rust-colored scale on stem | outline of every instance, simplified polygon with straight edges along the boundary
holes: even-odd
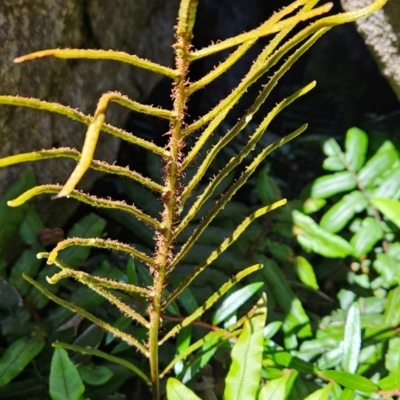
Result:
[[[159,399],[158,347],[162,308],[161,304],[163,291],[169,263],[173,260],[172,254],[174,235],[174,227],[179,215],[181,195],[181,167],[182,153],[185,143],[182,133],[185,121],[186,104],[189,96],[187,79],[193,27],[197,8],[198,0],[181,1],[179,13],[178,24],[176,28],[176,43],[173,47],[175,52],[175,64],[178,74],[174,81],[172,93],[174,102],[173,109],[175,117],[171,119],[168,144],[169,156],[164,158],[165,168],[165,191],[161,197],[164,204],[161,227],[156,234],[156,242],[155,264],[151,270],[154,281],[153,291],[154,295],[149,311],[150,317],[149,344],[151,377],[152,383],[153,399]]]

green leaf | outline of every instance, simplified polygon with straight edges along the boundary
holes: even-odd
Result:
[[[383,319],[383,325],[386,326],[397,327],[400,323],[400,306],[399,308],[400,300],[400,287],[396,287],[396,288],[389,291],[387,298]]]
[[[393,257],[389,257],[386,253],[377,254],[376,258],[373,263],[373,267],[379,274],[387,285],[391,286],[395,284],[400,282],[400,278],[398,274],[398,261]]]
[[[264,337],[263,332],[266,320],[267,313],[266,298],[265,293],[257,304],[257,309],[255,313],[250,319],[245,322],[243,329],[239,337],[232,350],[232,363],[225,381],[224,398],[231,400],[254,400],[259,389],[262,363],[263,345]]]
[[[338,232],[344,228],[354,216],[355,214],[363,211],[367,207],[369,203],[365,196],[361,192],[357,190],[350,193],[346,195],[326,212],[321,219],[320,223],[320,227],[327,231],[334,233]]]
[[[303,204],[303,212],[306,214],[310,214],[318,211],[323,208],[326,204],[328,202],[324,199],[315,198],[308,198]]]
[[[285,277],[278,265],[272,260],[260,254],[259,259],[263,263],[264,267],[261,272],[277,303],[285,311],[286,315],[283,326],[283,330],[287,335],[295,333],[300,338],[311,336],[311,328],[309,319],[300,301],[296,298]]]
[[[319,288],[315,274],[312,266],[304,257],[298,256],[297,256],[295,260],[295,263],[294,268],[297,275],[300,281],[304,284],[316,290],[320,289]]]
[[[44,340],[35,338],[33,339],[22,337],[13,342],[6,350],[0,361],[0,387],[5,385],[8,383],[24,370],[30,361],[43,349],[45,342]]]
[[[62,348],[56,348],[52,358],[49,382],[49,389],[52,400],[81,400],[81,397],[85,390],[85,389],[76,366],[71,362],[66,351]]]
[[[354,400],[355,396],[355,394],[353,390],[346,388],[345,388],[340,395],[336,400]]]
[[[167,382],[167,399],[170,400],[201,400],[198,396],[193,393],[192,391],[179,381],[177,379],[173,378],[169,378]]]
[[[339,145],[335,139],[331,138],[328,139],[324,141],[322,149],[325,155],[329,157],[333,157],[338,155],[343,152],[342,151]]]
[[[25,307],[22,298],[13,286],[5,281],[4,279],[0,278],[0,330],[3,337],[13,338],[31,334],[32,330],[32,326],[30,323],[31,317],[28,311]]]
[[[398,199],[400,187],[400,166],[396,166],[391,169],[384,177],[375,190],[371,192],[371,197],[380,198],[385,198]]]
[[[272,203],[282,198],[281,193],[276,183],[268,174],[270,169],[269,165],[266,165],[261,171],[258,176],[257,183],[257,192],[260,199],[263,205],[267,205]]]
[[[10,238],[17,233],[19,226],[23,219],[26,211],[30,205],[26,204],[19,207],[11,208],[7,205],[7,201],[12,200],[27,190],[35,186],[35,179],[32,171],[28,170],[24,170],[19,176],[16,182],[12,184],[0,201],[0,255],[8,250],[4,247]]]
[[[67,237],[78,237],[85,238],[100,237],[106,225],[106,221],[93,213],[90,213],[76,223],[68,233]],[[67,264],[72,267],[78,267],[82,262],[86,260],[90,252],[90,247],[76,246],[72,246],[60,252],[59,257]]]
[[[376,219],[372,217],[367,217],[362,221],[362,225],[351,239],[350,242],[354,249],[353,255],[358,259],[362,256],[368,254],[374,247],[377,242],[382,239],[384,233],[380,223],[376,221]]]
[[[345,145],[345,160],[347,164],[351,171],[358,172],[364,164],[368,146],[368,137],[366,133],[360,129],[353,127],[348,130],[346,134]]]
[[[111,379],[114,374],[110,369],[104,366],[91,364],[87,365],[86,364],[78,366],[78,370],[80,376],[84,382],[94,386],[103,385]]]
[[[360,391],[366,393],[372,393],[378,391],[378,386],[365,377],[345,371],[321,371],[317,374],[324,378],[335,382],[340,385],[350,389]]]
[[[214,314],[212,318],[212,324],[217,325],[222,322],[237,310],[242,305],[258,291],[264,284],[263,282],[256,282],[246,286],[235,291],[226,298],[217,309]]]
[[[325,170],[330,171],[343,171],[345,168],[345,166],[342,158],[338,156],[328,156],[323,162],[322,168]]]
[[[366,187],[373,184],[377,178],[381,176],[392,167],[392,165],[396,162],[398,158],[398,154],[396,150],[391,142],[385,142],[372,158],[369,159],[363,168],[359,171],[358,176],[359,181],[362,186]]]
[[[352,373],[356,372],[358,365],[358,361],[360,352],[361,344],[361,327],[360,310],[358,304],[354,303],[350,308],[347,316],[344,334],[344,338],[342,347],[343,349],[343,359],[342,364],[343,370]]]
[[[128,260],[126,268],[127,272],[128,283],[136,286],[138,285],[138,281],[137,274],[135,266],[135,262],[133,258],[130,257]]]
[[[370,200],[375,206],[386,218],[392,222],[398,227],[400,228],[400,201],[390,199],[382,198],[374,198]]]
[[[353,253],[353,247],[343,238],[326,231],[319,226],[312,218],[303,214],[296,210],[292,211],[294,226],[294,232],[299,242],[306,250],[315,252],[316,253],[329,258],[343,258]]]
[[[331,392],[332,388],[332,384],[331,383],[329,384],[323,388],[316,391],[305,398],[304,400],[328,400],[330,392]]]
[[[322,176],[316,179],[312,184],[310,190],[310,197],[315,198],[327,198],[339,193],[349,191],[355,189],[357,185],[357,183],[353,175],[347,171],[342,172],[338,172],[333,174]]]
[[[283,400],[287,398],[291,391],[299,372],[293,371],[291,373],[270,381],[262,387],[257,400],[273,400],[278,399]]]

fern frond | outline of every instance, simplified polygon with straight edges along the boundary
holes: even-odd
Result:
[[[126,253],[151,266],[155,265],[155,261],[143,253],[138,251],[133,247],[129,245],[112,240],[108,239],[92,238],[87,239],[85,238],[68,238],[58,243],[54,249],[50,253],[47,262],[49,265],[54,263],[57,257],[58,253],[62,250],[67,248],[71,246],[82,246],[89,247],[102,248],[110,250],[114,250]]]
[[[78,271],[70,268],[70,267],[60,260],[56,258],[54,264],[60,268],[61,270],[65,271],[65,277],[74,277],[79,275],[79,278],[105,288],[116,290],[132,295],[133,294],[137,294],[142,295],[147,297],[152,295],[151,290],[123,282],[118,281],[114,281],[96,276],[91,275],[82,271]],[[48,258],[49,254],[50,253],[42,252],[37,254],[37,258],[40,259]],[[53,277],[47,279],[50,283],[54,284]]]
[[[175,70],[141,58],[135,55],[132,55],[121,51],[105,50],[77,49],[49,49],[35,52],[13,59],[15,63],[19,63],[43,57],[51,56],[62,59],[85,59],[106,60],[110,60],[125,63],[151,71],[174,79],[179,73]]]
[[[132,205],[129,205],[122,201],[116,201],[103,199],[75,190],[68,196],[81,202],[95,207],[112,209],[125,212],[130,214],[149,225],[157,229],[161,227],[160,222],[151,217]],[[7,202],[7,205],[11,207],[16,207],[21,205],[36,196],[47,193],[50,194],[56,194],[60,192],[61,185],[54,184],[56,185],[45,185],[37,186],[24,192],[15,199]]]
[[[246,169],[244,173],[240,177],[217,202],[204,219],[199,223],[191,237],[185,242],[180,251],[175,257],[171,265],[175,265],[180,262],[200,236],[215,217],[220,210],[221,210],[237,191],[240,187],[244,185],[250,176],[265,158],[270,153],[277,148],[293,139],[306,130],[308,124],[306,124],[301,127],[290,134],[272,144],[264,149],[253,161]],[[175,232],[178,236],[181,230],[180,229]],[[179,227],[180,228],[183,226],[183,220]]]
[[[248,275],[264,267],[262,264],[256,264],[243,270],[238,273],[232,278],[223,285],[212,296],[208,298],[206,302],[193,313],[189,316],[184,319],[181,323],[177,325],[173,328],[159,341],[159,345],[160,345],[170,338],[174,336],[184,327],[189,325],[198,318],[226,293],[232,287],[241,280]]]
[[[19,106],[37,109],[51,112],[63,115],[71,119],[85,124],[90,125],[92,121],[92,117],[84,114],[79,111],[67,106],[63,106],[63,105],[32,98],[27,98],[16,96],[0,95],[0,104],[15,106]],[[101,130],[129,143],[137,145],[147,150],[164,157],[169,157],[169,151],[143,139],[135,136],[121,129],[108,124],[103,124]]]
[[[256,39],[276,33],[283,30],[294,23],[296,24],[305,20],[310,19],[325,13],[329,12],[332,7],[332,3],[328,3],[313,10],[308,11],[286,19],[284,21],[280,21],[275,18],[272,24],[269,19],[259,27],[248,32],[237,36],[233,38],[227,39],[216,44],[211,45],[200,50],[191,53],[191,60],[196,60],[203,57],[208,56],[237,45],[249,40]],[[289,13],[293,12],[298,7],[305,4],[308,0],[301,0],[289,5],[290,11],[285,8],[281,10],[282,14],[281,18]]]
[[[61,272],[54,274],[51,278],[47,277],[47,283],[54,284],[58,282],[63,279],[67,278],[72,277],[79,282],[87,286],[92,290],[109,301],[110,303],[114,305],[120,310],[122,314],[140,323],[143,327],[149,328],[149,322],[137,312],[130,307],[125,303],[117,298],[115,295],[108,291],[104,290],[104,288],[95,281],[89,279],[80,271],[73,270],[66,268],[61,271]]]
[[[22,277],[35,287],[42,293],[51,300],[69,310],[73,312],[82,316],[117,337],[139,350],[144,356],[148,357],[149,353],[145,346],[138,341],[132,336],[123,332],[104,321],[96,317],[92,314],[88,312],[80,307],[76,305],[66,301],[55,295],[24,273]]]
[[[79,160],[81,156],[80,152],[74,149],[65,147],[63,148],[57,148],[53,149],[36,151],[27,153],[22,153],[0,159],[0,168],[26,162],[38,161],[47,159],[51,159],[64,157]],[[94,170],[106,173],[125,177],[131,180],[139,183],[153,191],[162,193],[164,189],[162,186],[148,178],[143,176],[137,172],[131,170],[127,167],[122,167],[109,164],[103,161],[95,160],[91,161],[90,168]]]
[[[270,205],[260,208],[244,219],[242,223],[238,225],[232,234],[227,238],[200,264],[196,267],[192,271],[169,296],[163,306],[164,309],[182,293],[199,274],[203,271],[222,253],[232,244],[234,243],[253,221],[269,212],[278,208],[287,203],[285,198]],[[169,273],[174,269],[181,258],[177,256],[172,262],[168,270]]]

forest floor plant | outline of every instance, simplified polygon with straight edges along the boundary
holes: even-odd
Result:
[[[262,268],[262,264],[256,264],[239,272],[208,298],[204,304],[172,327],[170,322],[166,323],[166,313],[176,307],[176,301],[199,275],[245,231],[252,221],[285,204],[285,199],[263,207],[250,215],[182,281],[174,284],[170,278],[208,226],[271,151],[296,137],[306,129],[306,124],[260,151],[243,170],[239,178],[230,185],[196,226],[182,246],[176,246],[179,236],[184,233],[210,197],[225,179],[252,151],[274,117],[295,100],[307,93],[315,86],[313,82],[277,104],[263,119],[242,149],[213,177],[201,194],[196,189],[219,152],[247,126],[277,83],[293,64],[316,40],[333,27],[368,15],[382,7],[388,0],[378,0],[366,8],[333,16],[319,17],[331,9],[331,3],[314,8],[319,0],[298,0],[277,12],[258,28],[195,51],[191,44],[198,0],[181,0],[176,28],[175,57],[175,68],[169,68],[135,56],[116,51],[69,49],[44,50],[17,58],[14,62],[22,62],[48,56],[66,59],[93,59],[112,60],[136,66],[169,78],[173,81],[173,110],[168,110],[141,104],[115,92],[106,93],[100,98],[93,117],[65,106],[36,99],[4,95],[0,97],[0,104],[35,108],[61,114],[88,126],[82,152],[67,148],[44,150],[10,156],[0,160],[0,167],[31,161],[67,156],[79,162],[65,185],[51,184],[34,187],[8,203],[12,207],[20,206],[33,197],[46,193],[55,194],[54,198],[70,197],[95,207],[112,209],[127,213],[154,230],[155,244],[153,254],[147,254],[130,244],[121,243],[110,239],[73,237],[60,241],[50,253],[40,253],[38,257],[47,258],[47,264],[54,264],[62,270],[47,279],[53,285],[66,278],[73,278],[105,298],[133,322],[149,331],[144,341],[119,329],[84,309],[57,296],[27,275],[25,279],[53,301],[86,318],[139,351],[149,362],[149,371],[142,371],[131,364],[130,368],[150,386],[153,399],[160,399],[160,381],[183,356],[177,356],[160,372],[159,351],[161,346],[195,321],[241,279]],[[67,265],[62,258],[62,251],[72,246],[94,247],[118,251],[127,254],[147,266],[151,277],[151,284],[140,286],[92,275]],[[74,189],[89,168],[127,177],[157,194],[163,206],[161,218],[148,215],[134,205],[108,199],[101,199]],[[186,110],[191,95],[216,79],[233,65],[261,38],[272,36],[238,86],[214,108],[194,122],[188,122]],[[153,153],[161,158],[165,177],[161,184],[128,169],[92,159],[101,130]],[[168,120],[170,125],[168,146],[163,148],[106,123],[106,111],[111,101],[140,113]],[[273,71],[271,78],[239,121],[218,140],[196,169],[190,168],[206,143],[244,93],[263,76]],[[196,82],[189,82],[189,66],[199,59],[234,47],[238,47],[222,63]],[[228,328],[217,331],[212,338],[218,345],[239,333],[242,327],[252,319],[254,312],[244,316]],[[87,354],[91,353],[111,359],[110,355],[80,347],[57,343],[57,357],[61,360],[66,354],[62,347]],[[147,307],[146,312],[140,313],[125,300],[127,296],[140,296]],[[236,398],[235,386],[242,383],[227,381],[225,399]],[[185,358],[211,338],[206,337],[192,344],[185,351]],[[51,396],[56,399],[59,388],[50,385]],[[304,28],[300,23],[316,17],[316,21]],[[259,378],[254,378],[257,391],[260,385]],[[187,149],[190,137],[192,145]]]

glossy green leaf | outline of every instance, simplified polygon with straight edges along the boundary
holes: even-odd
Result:
[[[372,158],[370,158],[362,169],[358,172],[358,178],[362,186],[366,187],[373,184],[378,177],[382,176],[385,172],[391,168],[398,158],[398,154],[392,143],[388,142],[385,142]]]
[[[376,219],[371,217],[367,217],[362,221],[362,225],[351,239],[350,242],[354,249],[353,255],[358,258],[369,253],[374,247],[378,241],[382,239],[384,233],[380,223],[376,221]]]
[[[308,396],[303,400],[328,400],[330,392],[331,392],[332,388],[332,384],[328,384],[328,385],[321,389],[319,389]]]
[[[167,382],[167,399],[170,400],[201,400],[198,396],[193,393],[192,391],[179,381],[177,379],[173,378],[169,378]]]
[[[373,267],[379,274],[387,285],[391,286],[395,284],[400,282],[400,278],[398,274],[399,270],[398,265],[398,261],[393,257],[389,257],[386,253],[377,254],[376,258],[373,263]]]
[[[214,314],[212,318],[212,324],[217,325],[222,322],[232,314],[249,299],[264,285],[263,282],[255,282],[244,287],[236,290],[225,299],[217,309]]]
[[[325,199],[315,198],[308,198],[303,204],[303,212],[306,214],[310,214],[318,211],[324,207],[325,206],[327,202]]]
[[[364,164],[368,146],[368,137],[366,133],[360,129],[353,127],[348,130],[346,134],[345,145],[345,160],[347,165],[351,171],[358,172]]]
[[[397,391],[400,386],[400,383],[397,374],[389,374],[389,375],[383,378],[379,381],[379,386],[382,391]]]
[[[400,193],[400,166],[392,168],[384,177],[375,190],[371,192],[371,197],[380,198],[388,198],[395,199],[395,196],[399,197]]]
[[[389,291],[387,298],[383,319],[383,324],[387,326],[396,326],[400,325],[400,306],[399,308],[400,300],[400,287],[396,287],[396,288]]]
[[[375,206],[385,217],[396,225],[400,228],[400,201],[390,199],[382,198],[374,198],[370,200]]]
[[[343,163],[343,158],[338,156],[328,156],[323,162],[322,168],[325,170],[330,171],[334,171],[338,172],[339,171],[343,171],[345,168],[344,161]]]
[[[286,315],[283,325],[283,331],[287,334],[292,334],[296,332],[297,337],[302,338],[307,337],[311,335],[311,328],[309,319],[300,301],[295,296],[286,279],[282,271],[274,261],[263,256],[259,256],[260,261],[263,263],[264,267],[261,271],[268,286],[271,290],[276,301],[286,314]]]
[[[316,179],[312,184],[310,190],[310,197],[315,198],[327,198],[339,193],[346,192],[355,189],[357,185],[356,181],[353,175],[347,171],[342,172],[338,172],[333,174],[322,176]]]
[[[343,258],[353,253],[353,247],[343,238],[326,231],[319,226],[312,218],[301,213],[297,210],[293,211],[294,232],[299,242],[306,250],[311,251],[329,258]]]
[[[308,260],[301,256],[297,256],[295,260],[294,268],[297,275],[300,281],[304,284],[316,290],[320,289],[319,288],[315,274],[312,265],[308,261]]]
[[[259,389],[262,363],[263,345],[264,337],[263,332],[266,320],[267,312],[266,298],[265,293],[257,304],[257,309],[255,313],[250,319],[245,322],[243,329],[231,352],[232,359],[232,363],[225,381],[224,398],[231,400],[254,400]]]
[[[351,373],[355,373],[358,366],[358,362],[361,346],[361,325],[360,310],[358,304],[354,303],[350,308],[348,312],[344,333],[344,338],[342,346],[343,352],[343,359],[342,364],[343,370]]]
[[[324,378],[335,382],[340,385],[350,389],[360,391],[366,393],[372,393],[378,391],[378,386],[374,383],[368,379],[360,375],[347,372],[348,371],[321,371],[317,374]]]
[[[55,348],[51,364],[49,383],[49,389],[52,400],[81,400],[81,397],[85,390],[85,389],[77,368],[70,360],[66,351],[62,348]]]
[[[35,356],[39,354],[43,348],[45,343],[43,339],[38,339],[36,338],[32,339],[25,337],[23,337],[16,340],[10,345],[7,348],[0,360],[0,387],[5,385],[8,383],[23,371],[28,364],[33,360]]]
[[[321,219],[320,224],[321,228],[332,233],[338,232],[344,228],[356,214],[364,210],[368,205],[368,201],[365,196],[361,192],[357,190],[352,192],[345,196],[334,205],[325,213]]]
[[[339,400],[354,400],[355,394],[353,390],[346,388],[342,391],[342,392],[340,396],[336,399]]]
[[[83,381],[84,382],[94,386],[103,385],[111,379],[114,374],[110,369],[104,366],[99,365],[89,364],[87,365],[85,364],[78,367],[78,371]]]
[[[331,138],[325,140],[323,144],[322,149],[325,155],[329,157],[333,157],[338,155],[338,154],[342,153],[342,151],[339,145],[335,139]]]
[[[279,330],[282,326],[282,322],[280,321],[274,321],[265,326],[264,331],[264,337],[267,339],[269,339],[273,337]]]
[[[298,374],[296,371],[292,371],[291,373],[270,381],[262,387],[257,400],[273,400],[278,399],[285,400],[290,393],[292,389]]]

